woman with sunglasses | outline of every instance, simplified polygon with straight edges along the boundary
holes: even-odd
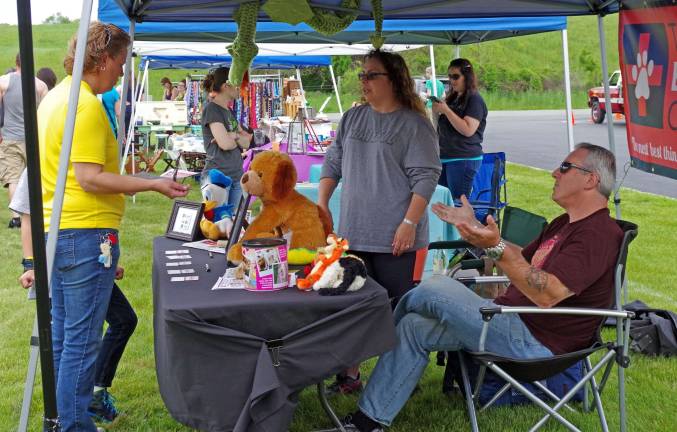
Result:
[[[416,250],[426,247],[429,241],[426,207],[435,189],[441,170],[436,135],[426,114],[423,102],[415,92],[414,84],[403,58],[398,54],[375,50],[364,57],[363,72],[359,74],[364,104],[350,109],[341,120],[334,143],[329,147],[323,166],[319,189],[318,205],[329,214],[329,201],[339,181],[342,180],[340,216],[337,234],[348,239],[352,253],[363,259],[369,275],[388,291],[389,297],[397,300],[412,287]],[[337,377],[337,382],[329,388],[334,392],[349,393],[360,389],[359,368],[354,368]]]
[[[209,170],[217,169],[233,180],[229,193],[228,202],[236,209],[242,194],[240,180],[243,174],[243,165],[242,152],[249,148],[253,135],[243,130],[230,108],[233,101],[239,97],[239,88],[228,84],[229,67],[220,67],[208,73],[203,82],[203,89],[214,98],[204,106],[202,116],[202,126],[203,140],[207,156],[201,182],[203,186],[209,179]]]
[[[187,187],[167,179],[155,180],[119,175],[119,148],[103,107],[97,96],[111,90],[122,73],[131,40],[127,33],[115,26],[96,22],[89,27],[69,164],[52,273],[51,298],[52,333],[56,386],[57,407],[62,431],[97,431],[88,411],[94,390],[97,356],[100,350],[103,325],[111,297],[120,253],[118,233],[125,205],[125,195],[145,191],[157,191],[172,199],[187,195]],[[38,132],[45,231],[49,231],[54,202],[62,142],[68,109],[77,38],[73,36],[64,63],[67,77],[45,96],[38,109]]]
[[[439,137],[440,156],[443,166],[440,184],[449,188],[455,200],[459,200],[461,195],[469,196],[472,188],[473,179],[482,162],[482,144],[488,111],[485,103],[477,89],[477,81],[472,64],[466,59],[458,58],[451,61],[448,68],[448,75],[450,82],[450,90],[445,102],[434,102],[432,108],[439,117],[437,129]]]

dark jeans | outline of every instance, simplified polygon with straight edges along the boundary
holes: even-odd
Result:
[[[137,317],[134,310],[117,284],[114,283],[105,319],[108,324],[108,328],[103,338],[96,363],[95,386],[102,387],[110,387],[118,365],[127,343],[134,331],[138,321]]]
[[[462,160],[442,163],[442,172],[439,183],[449,188],[454,200],[459,200],[461,195],[465,195],[468,199],[472,188],[472,186],[475,175],[481,166],[482,160]]]
[[[388,291],[388,295],[391,299],[394,307],[399,299],[413,287],[413,276],[416,256],[416,252],[408,252],[396,257],[391,253],[382,253],[355,251],[349,252],[358,256],[364,261],[368,275]]]

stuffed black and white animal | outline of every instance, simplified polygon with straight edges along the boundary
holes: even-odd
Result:
[[[363,287],[366,281],[367,273],[364,262],[358,257],[354,255],[346,255],[326,268],[319,280],[313,285],[313,289],[317,291],[321,295],[326,295],[331,296],[344,294],[345,292],[356,291]]]

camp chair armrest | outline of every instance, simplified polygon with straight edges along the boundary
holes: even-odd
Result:
[[[497,306],[481,307],[480,312],[485,321],[489,320],[496,314],[516,313],[523,314],[545,314],[558,315],[560,314],[569,315],[611,317],[623,319],[631,319],[635,316],[635,312],[623,310],[623,311],[604,309],[582,308],[545,308],[521,306]]]
[[[510,279],[506,276],[471,276],[467,277],[458,277],[457,280],[462,283],[467,284],[478,284],[501,283],[510,283]]]
[[[472,245],[466,241],[462,240],[452,240],[448,241],[437,241],[429,243],[428,250],[445,249],[463,249],[472,247]]]

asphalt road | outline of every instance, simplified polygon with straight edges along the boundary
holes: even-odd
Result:
[[[536,111],[495,111],[489,113],[483,145],[485,152],[505,151],[508,161],[542,169],[551,170],[558,166],[568,153],[568,148],[564,110],[540,110]],[[625,120],[614,122],[618,178],[621,179],[627,165],[629,169],[622,186],[642,191],[677,198],[677,180],[651,174],[629,167],[629,158]],[[574,143],[583,141],[608,147],[608,130],[606,121],[602,124],[595,124],[590,121],[589,110],[574,110]],[[329,114],[331,121],[338,121],[339,114]]]
[[[553,170],[569,152],[566,134],[565,114],[563,110],[542,110],[540,111],[497,111],[489,113],[483,145],[485,152],[504,151],[508,161],[542,169]],[[648,173],[628,166],[630,161],[628,150],[625,120],[614,122],[615,144],[617,160],[617,178],[621,179],[627,166],[629,169],[622,186],[642,191],[677,198],[677,180]],[[573,129],[575,143],[585,141],[609,148],[607,120],[602,124],[591,123],[588,110],[574,110],[575,123]]]

